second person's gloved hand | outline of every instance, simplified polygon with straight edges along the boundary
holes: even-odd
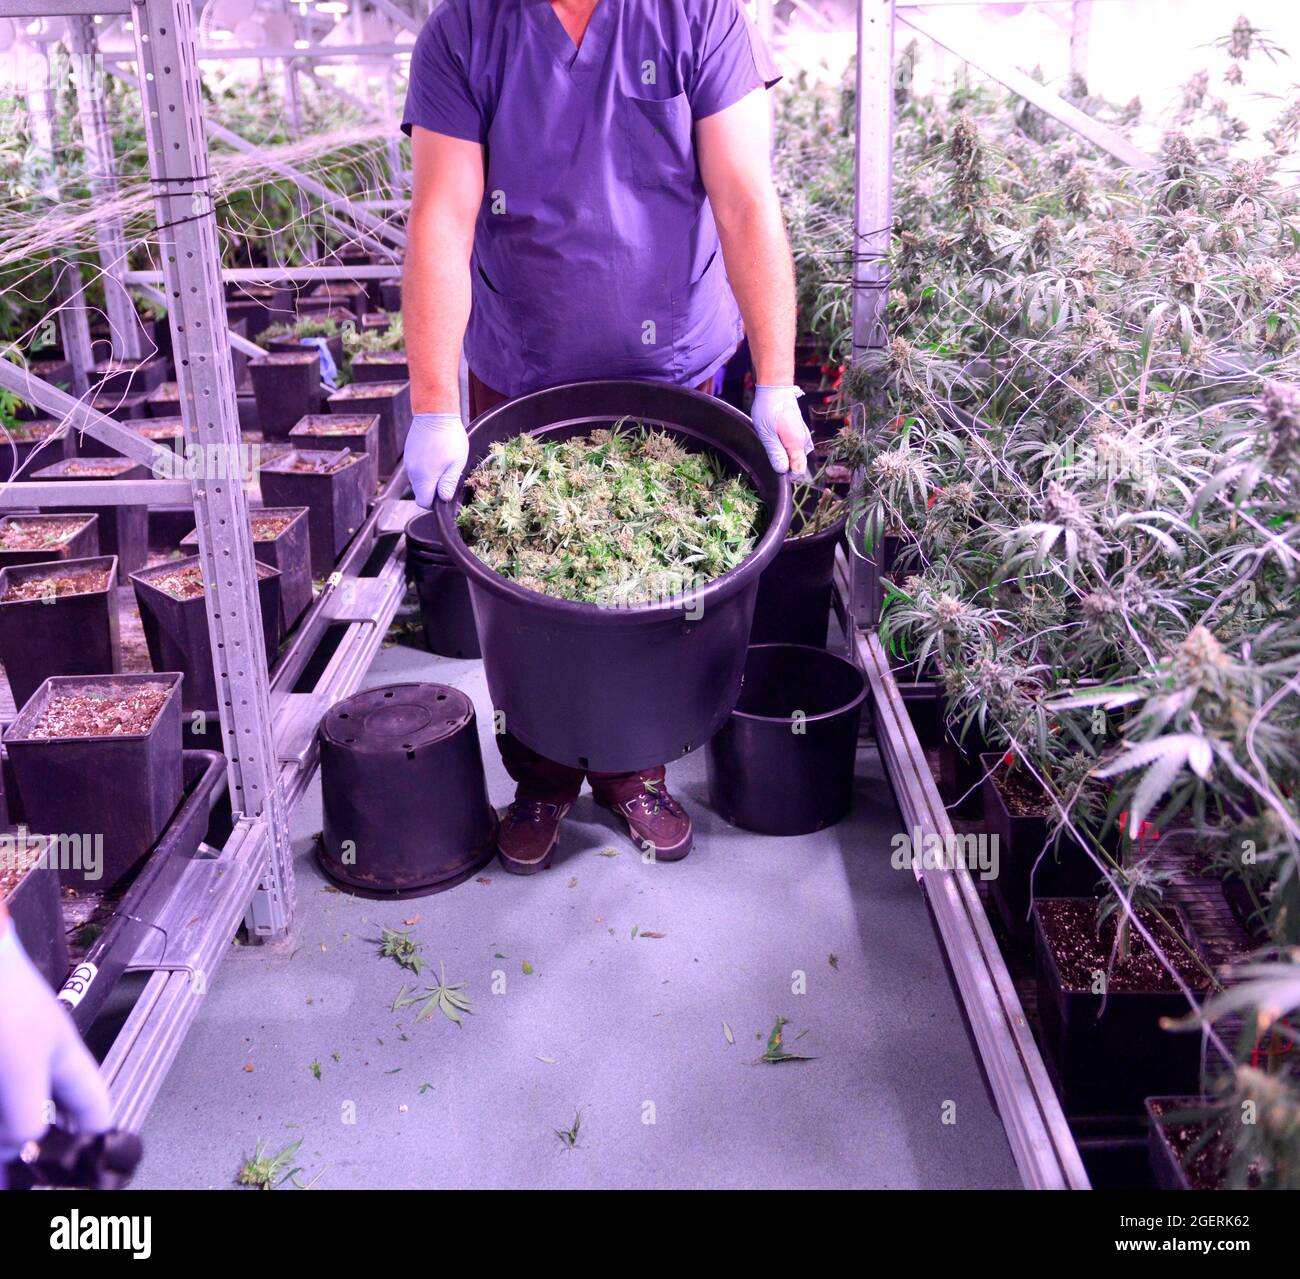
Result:
[[[802,392],[795,386],[757,385],[750,414],[755,428],[774,470],[780,475],[790,471],[796,475],[806,474],[806,455],[814,449],[811,434],[804,422],[797,401]]]
[[[82,1042],[70,1016],[28,958],[18,940],[12,922],[0,921],[0,1189],[4,1184],[3,1163],[13,1158],[27,1141],[39,1139],[50,1125],[45,1103],[52,1098],[75,1131],[92,1134],[107,1129],[110,1122],[110,1099],[95,1062]]]
[[[404,463],[418,506],[431,508],[435,499],[451,500],[468,456],[467,433],[459,415],[450,413],[421,413],[413,417],[404,448]]]

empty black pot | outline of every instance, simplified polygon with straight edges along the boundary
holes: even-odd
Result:
[[[777,644],[750,647],[744,667],[744,680],[736,708],[706,749],[711,806],[729,823],[767,835],[804,835],[839,822],[850,810],[860,717],[868,686],[861,670],[844,659],[816,647]]]
[[[476,660],[481,654],[468,583],[462,571],[452,563],[439,538],[436,517],[432,511],[412,519],[406,528],[407,571],[418,593],[425,642],[431,652],[444,656]]]
[[[468,579],[492,702],[511,734],[548,759],[598,771],[630,771],[669,762],[709,739],[728,716],[738,695],[759,576],[780,548],[792,516],[788,482],[773,472],[749,419],[739,411],[701,392],[653,382],[608,380],[572,384],[524,396],[483,414],[470,430],[469,469],[476,465],[492,444],[525,432],[565,439],[608,427],[627,415],[669,433],[687,447],[712,453],[723,465],[746,476],[766,505],[768,525],[750,557],[741,565],[690,594],[659,603],[619,608],[551,598],[510,582],[489,569],[465,546],[455,522],[460,499],[435,504],[439,535],[450,556]]]
[[[323,719],[319,730],[324,819],[318,859],[327,876],[361,894],[396,896],[426,895],[454,886],[483,866],[495,853],[496,818],[488,800],[473,704],[466,695],[450,687],[433,684],[396,684],[363,691],[336,704]]]
[[[833,592],[833,577],[836,549],[847,518],[842,513],[835,522],[820,531],[789,536],[760,578],[750,638],[751,644],[784,643],[825,647]]]

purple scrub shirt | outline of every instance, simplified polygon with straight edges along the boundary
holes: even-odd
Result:
[[[473,304],[465,340],[467,361],[483,381],[511,397],[574,380],[611,377],[656,379],[694,387],[723,365],[742,336],[738,310],[726,278],[717,232],[699,172],[693,141],[693,122],[723,110],[755,89],[775,84],[780,75],[738,0],[599,0],[577,50],[547,0],[444,0],[424,25],[413,52],[403,124],[482,144],[485,149],[485,196],[477,222],[472,261]]]

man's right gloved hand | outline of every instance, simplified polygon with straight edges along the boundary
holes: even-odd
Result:
[[[427,509],[432,507],[435,498],[451,500],[468,456],[467,432],[458,414],[446,413],[423,413],[414,415],[405,443],[404,462],[417,504]]]
[[[39,1139],[49,1126],[46,1099],[55,1100],[72,1130],[90,1134],[106,1130],[110,1122],[110,1099],[96,1064],[81,1040],[70,1016],[26,956],[11,924],[0,918],[0,1189],[4,1186],[3,1164],[14,1157],[27,1141]]]

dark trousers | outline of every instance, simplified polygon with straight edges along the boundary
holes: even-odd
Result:
[[[517,798],[562,804],[572,802],[580,792],[584,779],[590,782],[597,803],[616,805],[640,793],[646,781],[662,782],[666,773],[662,766],[631,773],[605,773],[589,771],[548,760],[508,733],[497,734],[497,742],[504,766],[516,784]],[[506,401],[508,397],[485,384],[470,369],[468,377],[470,420]]]

